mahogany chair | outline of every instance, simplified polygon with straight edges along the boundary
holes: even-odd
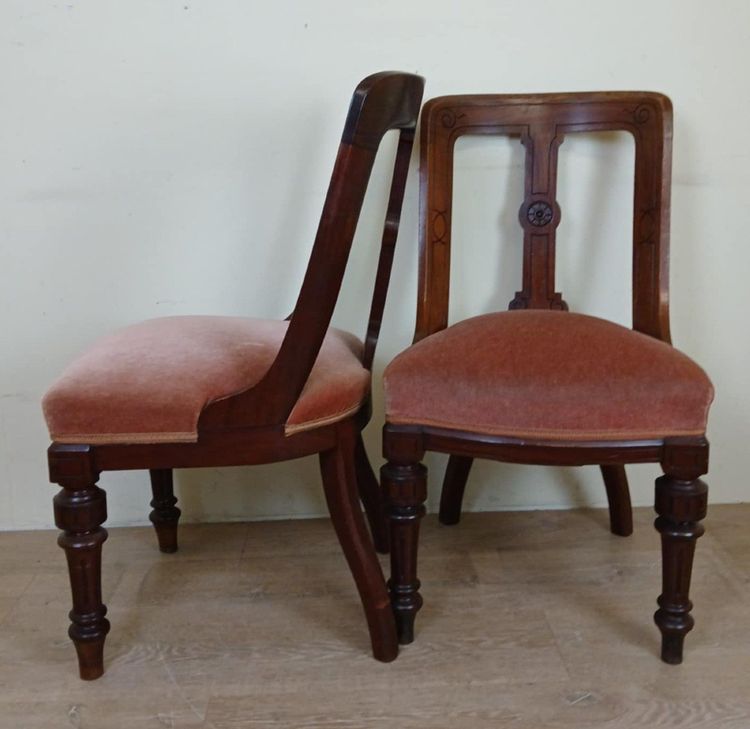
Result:
[[[617,92],[531,95],[471,95],[434,98],[424,106],[421,125],[421,210],[419,289],[415,344],[395,358],[384,373],[386,409],[382,479],[390,506],[392,575],[389,586],[401,643],[412,642],[415,616],[422,604],[417,575],[418,530],[426,496],[426,469],[420,462],[426,450],[451,454],[441,506],[442,522],[458,521],[462,491],[473,458],[542,465],[601,465],[610,500],[613,531],[628,534],[632,528],[624,463],[660,462],[664,473],[656,482],[656,527],[662,539],[663,583],[655,620],[662,634],[662,660],[681,663],[684,637],[694,624],[688,595],[695,544],[706,512],[707,486],[699,477],[708,469],[707,414],[714,393],[708,377],[697,365],[670,345],[668,302],[668,259],[672,110],[667,97],[652,93]],[[635,187],[633,229],[633,330],[598,318],[569,312],[561,294],[555,291],[555,233],[562,216],[556,200],[557,151],[566,134],[623,129],[635,139]],[[455,142],[461,135],[507,135],[520,138],[526,150],[525,193],[518,217],[524,232],[523,282],[508,311],[483,315],[448,326],[453,152]]]
[[[381,323],[417,118],[425,80],[413,74],[382,72],[364,79],[354,92],[313,249],[295,309],[286,322],[228,317],[173,317],[140,322],[99,341],[70,365],[44,397],[44,412],[53,442],[48,451],[50,479],[62,487],[54,499],[55,522],[62,531],[57,543],[66,551],[73,597],[69,635],[76,646],[81,678],[94,680],[103,673],[103,644],[110,627],[101,595],[101,547],[106,538],[106,496],[96,484],[103,470],[150,469],[153,496],[151,516],[162,552],[175,552],[178,516],[172,484],[172,468],[235,466],[274,462],[319,453],[324,490],[333,524],[356,583],[369,626],[374,657],[382,662],[395,659],[398,649],[394,622],[383,575],[359,507],[358,488],[380,551],[387,551],[387,532],[377,482],[366,455],[360,433],[370,416],[370,372]],[[400,132],[365,345],[352,335],[329,327],[378,146],[385,133],[394,128]]]

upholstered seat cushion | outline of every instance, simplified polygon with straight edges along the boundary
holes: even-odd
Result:
[[[98,341],[71,364],[43,398],[43,409],[52,440],[63,443],[144,443],[196,441],[198,417],[206,404],[257,384],[270,367],[280,347],[288,322],[244,318],[205,316],[184,316],[155,319],[130,326]],[[288,433],[340,420],[358,410],[370,389],[370,373],[361,365],[361,341],[344,331],[329,329],[309,379],[285,425]]]
[[[606,439],[641,439],[704,434],[713,388],[704,371],[683,353],[662,342],[603,319],[566,312],[529,310],[491,314],[468,319],[423,339],[396,357],[384,373],[387,422],[394,424],[419,424],[501,436],[557,440]]]

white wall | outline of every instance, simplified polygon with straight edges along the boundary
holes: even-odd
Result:
[[[110,329],[148,317],[185,313],[242,314],[283,318],[294,301],[313,236],[351,90],[360,78],[380,68],[416,71],[427,77],[427,97],[448,93],[647,89],[667,92],[675,105],[672,276],[674,341],[710,372],[718,392],[710,423],[713,457],[710,479],[714,501],[747,501],[746,452],[750,429],[748,305],[750,178],[745,139],[750,120],[746,75],[750,62],[750,4],[745,0],[630,0],[379,1],[251,2],[244,0],[4,0],[0,6],[0,170],[0,528],[50,527],[52,487],[47,483],[45,460],[47,437],[38,402],[46,386],[80,348]],[[612,135],[594,140],[570,139],[563,144],[560,198],[565,218],[559,232],[559,286],[572,307],[628,323],[631,150],[628,141]],[[520,231],[514,219],[521,198],[520,145],[502,140],[464,140],[458,148],[454,317],[505,307],[520,278]],[[276,466],[180,472],[177,487],[186,519],[214,520],[322,514],[324,510],[314,458]],[[466,497],[470,509],[557,507],[605,503],[596,469],[549,469],[485,463],[476,469]],[[375,371],[377,381],[387,360],[410,343],[414,323],[416,262],[416,176],[411,177],[393,285]],[[376,229],[386,188],[382,167],[369,201],[335,322],[362,333],[375,261]],[[105,474],[112,524],[144,523],[150,495],[144,473]],[[656,467],[631,468],[635,502],[649,504]],[[381,392],[376,386],[376,412],[366,438],[375,460],[380,461]],[[433,505],[444,458],[431,457]]]

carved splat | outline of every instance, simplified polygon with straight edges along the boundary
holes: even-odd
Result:
[[[537,125],[528,127],[521,137],[526,153],[525,196],[519,211],[519,221],[524,231],[524,241],[522,289],[509,304],[510,309],[546,308],[567,310],[567,306],[560,293],[555,293],[555,238],[560,219],[560,210],[556,201],[557,157],[558,149],[563,140],[555,125]]]

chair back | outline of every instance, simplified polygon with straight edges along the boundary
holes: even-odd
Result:
[[[632,133],[635,141],[635,180],[633,222],[633,328],[669,343],[668,282],[672,120],[671,102],[665,95],[646,92],[599,92],[521,95],[467,95],[436,97],[426,103],[422,112],[420,178],[420,262],[416,341],[447,327],[450,273],[453,152],[456,140],[463,135],[502,135],[519,137],[526,151],[524,194],[518,215],[523,234],[523,284],[508,308],[568,309],[560,293],[555,291],[555,234],[562,215],[556,198],[558,148],[568,133],[621,130]]]
[[[363,358],[366,367],[371,367],[383,312],[399,224],[409,162],[423,93],[424,79],[418,75],[396,72],[381,72],[365,78],[357,87],[353,95],[307,270],[286,334],[276,358],[263,379],[253,387],[207,406],[201,415],[199,431],[222,429],[230,422],[233,428],[282,424],[286,422],[310,374],[329,326],[339,293],[377,150],[385,133],[393,129],[400,130],[395,162]]]

